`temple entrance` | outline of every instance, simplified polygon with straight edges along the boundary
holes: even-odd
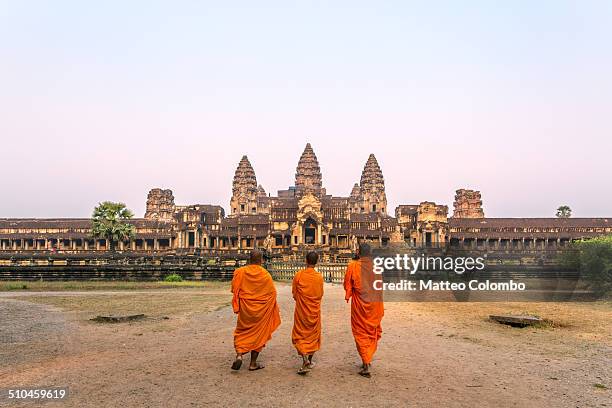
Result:
[[[317,227],[316,223],[312,218],[308,218],[304,224],[304,243],[308,245],[311,245],[316,244],[316,233]]]
[[[430,232],[426,232],[425,235],[425,245],[428,247],[432,246],[432,233]]]

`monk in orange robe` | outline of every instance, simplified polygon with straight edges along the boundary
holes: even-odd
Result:
[[[314,269],[318,260],[318,254],[315,252],[309,252],[306,256],[307,267],[296,274],[293,280],[292,289],[293,297],[295,301],[294,322],[292,333],[292,341],[298,353],[302,358],[302,367],[298,370],[298,374],[304,375],[315,366],[312,360],[314,353],[320,349],[321,339],[321,302],[323,294],[323,278],[321,274]]]
[[[280,326],[280,315],[276,297],[277,293],[271,275],[261,266],[262,260],[262,252],[255,250],[250,255],[249,264],[234,271],[231,290],[233,294],[232,304],[233,310],[237,315],[237,322],[234,334],[234,345],[236,352],[236,357],[231,368],[238,371],[242,364],[242,355],[251,352],[251,358],[249,367],[251,371],[264,368],[263,364],[257,363],[257,359],[266,342],[270,340],[273,332]]]
[[[373,289],[373,283],[375,276],[373,271],[370,246],[362,243],[359,247],[359,259],[351,262],[347,268],[344,281],[345,301],[351,300],[351,326],[357,349],[362,361],[362,365],[359,374],[365,377],[371,377],[370,365],[382,332],[381,322],[384,314],[384,306],[381,292]]]

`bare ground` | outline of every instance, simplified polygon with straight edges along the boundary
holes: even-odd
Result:
[[[323,310],[323,349],[315,356],[318,366],[304,378],[295,374],[299,361],[290,341],[293,305],[288,285],[278,285],[283,323],[263,352],[261,359],[266,365],[265,370],[232,372],[229,368],[233,357],[232,334],[235,319],[228,304],[227,287],[202,290],[83,293],[39,293],[16,297],[17,292],[0,295],[0,387],[70,386],[70,398],[66,401],[44,405],[81,407],[122,406],[303,406],[586,407],[612,406],[609,388],[612,381],[612,309],[609,304],[386,303],[383,334],[373,366],[373,378],[365,379],[356,374],[359,361],[350,331],[349,310],[340,287],[327,284]],[[495,324],[485,320],[489,313],[532,312],[555,320],[553,327],[517,329]],[[146,312],[151,318],[141,322],[107,325],[94,324],[86,320],[99,312],[117,313]]]

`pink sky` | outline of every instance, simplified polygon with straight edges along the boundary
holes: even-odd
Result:
[[[451,206],[456,188],[481,189],[486,216],[553,216],[558,205],[571,205],[575,216],[612,216],[612,188],[610,162],[612,147],[612,67],[610,6],[592,3],[577,9],[569,3],[543,2],[528,8],[518,5],[494,6],[484,2],[461,10],[451,2],[445,7],[409,6],[392,2],[346,7],[341,4],[274,8],[183,3],[137,7],[112,2],[96,5],[60,1],[34,8],[14,2],[0,12],[0,131],[3,175],[0,179],[0,217],[88,217],[99,200],[122,201],[142,217],[148,189],[155,187],[171,188],[178,204],[211,203],[228,207],[234,171],[242,155],[247,153],[264,188],[270,193],[293,184],[296,164],[306,142],[311,142],[319,160],[327,193],[345,197],[358,179],[369,153],[375,153],[385,177],[389,207],[428,200]]]

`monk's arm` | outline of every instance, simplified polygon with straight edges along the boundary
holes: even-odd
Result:
[[[345,300],[348,302],[352,295],[352,264],[348,264],[345,274],[344,282],[345,296]]]
[[[241,274],[240,274],[237,269],[234,273],[233,278],[231,284],[231,291],[233,295],[232,300],[232,306],[234,314],[239,312],[239,300],[240,290]]]
[[[295,275],[292,282],[292,295],[295,300],[296,298],[297,288],[299,279],[300,271],[298,271]]]

